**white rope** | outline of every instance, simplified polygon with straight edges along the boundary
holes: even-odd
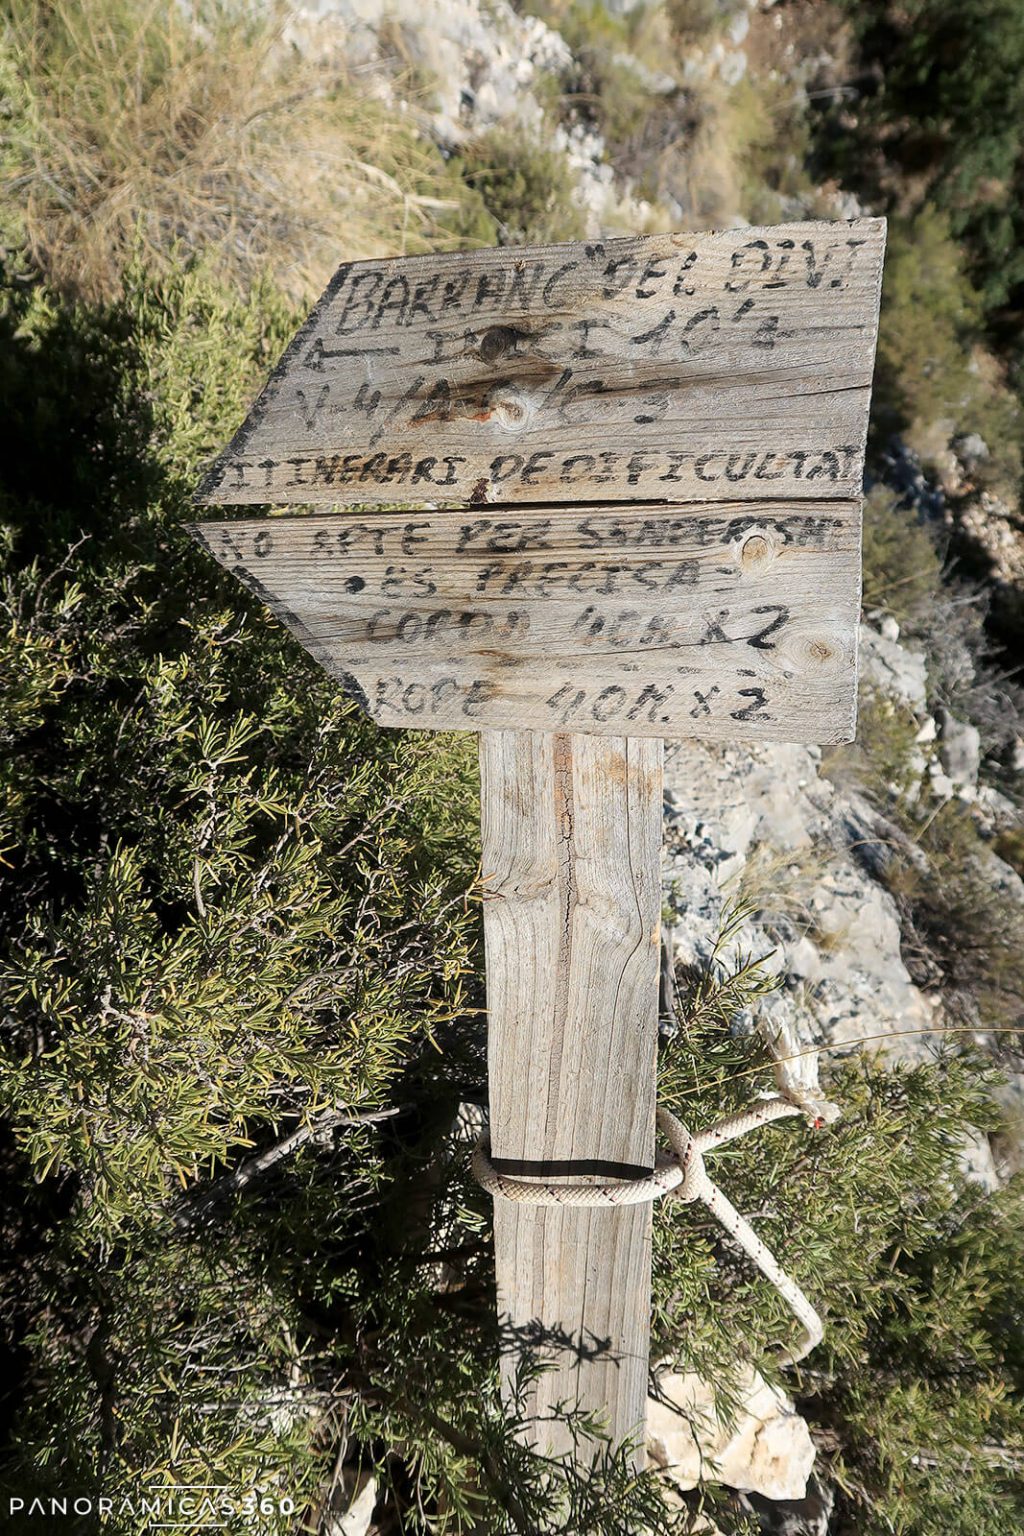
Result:
[[[652,1201],[667,1194],[686,1203],[699,1201],[705,1205],[774,1287],[803,1326],[802,1336],[794,1347],[781,1353],[780,1365],[792,1364],[802,1359],[822,1340],[823,1327],[817,1312],[754,1231],[707,1174],[703,1155],[773,1120],[806,1113],[806,1109],[784,1097],[774,1097],[728,1117],[695,1136],[673,1113],[659,1106],[656,1120],[669,1142],[672,1152],[657,1151],[655,1172],[641,1179],[602,1184],[560,1183],[498,1173],[490,1160],[490,1140],[485,1130],[472,1156],[472,1175],[494,1197],[527,1204],[608,1207]],[[832,1116],[814,1115],[815,1127]]]

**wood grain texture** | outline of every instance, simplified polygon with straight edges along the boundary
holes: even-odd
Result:
[[[504,1172],[555,1178],[634,1176],[653,1168],[663,746],[657,741],[523,732],[483,732],[480,738],[483,872],[492,1158]],[[606,1412],[613,1438],[620,1440],[643,1423],[647,1391],[651,1213],[648,1205],[606,1210],[525,1207],[500,1201],[494,1206],[499,1312],[504,1329],[503,1373],[509,1390],[524,1349],[536,1348],[554,1366],[531,1387],[527,1402],[534,1443],[559,1451],[571,1448],[568,1433],[550,1414],[559,1401]]]
[[[534,729],[660,737],[828,742],[851,739],[855,720],[857,623],[860,597],[860,511],[855,501],[776,501],[752,503],[527,510],[285,518],[200,525],[195,531],[218,560],[261,596],[304,644],[382,725],[434,729]]]
[[[884,219],[729,230],[711,234],[671,233],[573,244],[428,255],[350,264],[339,269],[236,436],[202,482],[199,500],[220,503],[521,503],[589,498],[690,500],[860,494],[885,232]]]

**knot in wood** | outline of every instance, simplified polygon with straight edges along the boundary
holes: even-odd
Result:
[[[519,342],[528,338],[526,333],[514,327],[503,325],[495,325],[488,328],[480,338],[479,351],[482,360],[489,363],[495,362],[507,353],[514,350]]]
[[[508,431],[513,431],[523,426],[531,413],[528,401],[520,393],[513,384],[504,384],[496,388],[488,400],[488,409],[485,418]]]
[[[741,567],[746,571],[756,570],[765,566],[771,561],[773,553],[772,547],[769,541],[763,534],[754,533],[744,540],[739,551]]]

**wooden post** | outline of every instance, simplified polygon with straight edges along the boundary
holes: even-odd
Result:
[[[659,948],[662,755],[661,740],[520,732],[483,732],[481,739],[482,856],[488,1009],[491,1158],[499,1171],[546,1180],[636,1178],[653,1169]],[[555,1453],[573,1449],[567,1423],[551,1418],[558,1404],[605,1416],[614,1444],[643,1430],[648,1374],[651,1209],[648,1203],[611,1209],[528,1206],[497,1200],[494,1218],[499,1317],[503,1328],[503,1376],[510,1396],[519,1360],[534,1348],[549,1367],[530,1387],[526,1405],[534,1443]]]

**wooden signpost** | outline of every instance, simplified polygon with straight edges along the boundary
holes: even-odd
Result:
[[[860,578],[860,495],[884,241],[884,221],[865,219],[357,263],[340,268],[233,441],[209,470],[197,498],[206,504],[360,504],[358,513],[205,523],[194,530],[213,555],[262,599],[381,726],[479,731],[492,1168],[520,1184],[612,1187],[647,1176],[654,1162],[663,739],[835,742],[853,738]],[[558,1404],[604,1413],[614,1442],[643,1430],[648,1374],[651,1203],[605,1206],[535,1204],[495,1200],[496,1263],[507,1383],[524,1348],[538,1348],[552,1366],[529,1389],[533,1439],[556,1452],[571,1446]]]

